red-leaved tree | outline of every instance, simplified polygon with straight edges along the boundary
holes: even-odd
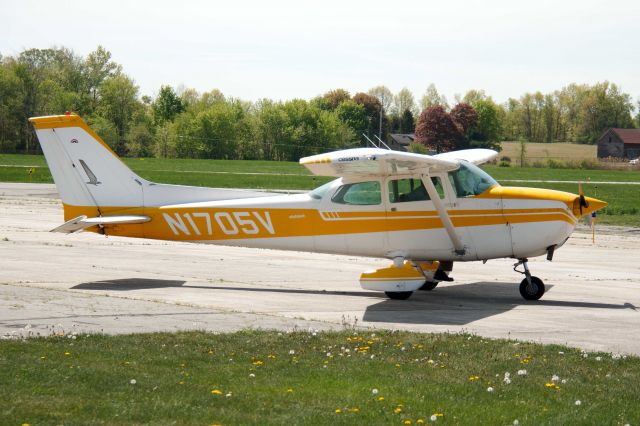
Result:
[[[415,132],[417,142],[438,153],[451,151],[456,149],[460,144],[464,142],[464,136],[461,130],[452,117],[441,105],[433,105],[421,112]]]
[[[462,102],[458,104],[451,110],[450,114],[452,118],[461,128],[462,133],[467,137],[470,133],[476,126],[478,122],[478,115],[474,108],[470,104]]]

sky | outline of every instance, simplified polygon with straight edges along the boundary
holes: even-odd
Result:
[[[7,57],[29,48],[67,47],[84,56],[102,45],[112,53],[112,57],[139,86],[141,95],[156,96],[161,85],[194,88],[201,92],[217,88],[227,96],[254,101],[263,98],[286,100],[294,98],[309,99],[333,89],[344,88],[352,94],[383,84],[395,93],[406,86],[418,100],[431,82],[452,102],[455,94],[463,94],[470,89],[482,89],[499,103],[532,91],[552,92],[573,82],[590,84],[606,80],[616,83],[635,100],[640,99],[640,0],[544,0],[528,1],[508,0],[460,1],[352,0],[307,2],[299,0],[235,1],[63,0],[52,1],[0,0],[0,53]]]

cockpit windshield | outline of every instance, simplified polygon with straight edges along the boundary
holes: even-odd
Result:
[[[309,193],[310,196],[315,199],[322,199],[327,190],[331,187],[334,182],[335,181],[331,181],[327,183],[322,185],[323,186],[318,187],[311,191]]]
[[[475,165],[466,161],[460,161],[460,167],[456,170],[449,173],[449,178],[458,198],[478,195],[485,191],[490,187],[499,185],[491,176]]]

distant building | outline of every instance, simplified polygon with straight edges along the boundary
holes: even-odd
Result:
[[[597,142],[597,154],[598,158],[605,158],[609,157],[629,159],[634,159],[640,157],[640,129],[632,129],[610,128],[604,132]]]
[[[389,147],[394,150],[403,151],[408,151],[409,145],[415,141],[415,134],[389,134],[391,141]]]

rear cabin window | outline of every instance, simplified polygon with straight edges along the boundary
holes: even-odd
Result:
[[[400,179],[396,180],[389,181],[389,201],[392,203],[408,202],[429,200],[428,194],[424,185],[420,179]]]
[[[395,203],[419,201],[426,201],[431,199],[421,179],[398,179],[389,182],[389,200],[391,203]],[[432,177],[431,180],[440,198],[444,198],[444,190],[441,179],[438,177]]]
[[[366,182],[363,182],[348,184],[341,186],[332,197],[332,201],[339,204],[358,205],[377,205],[381,204],[381,187],[379,181],[370,181]]]

